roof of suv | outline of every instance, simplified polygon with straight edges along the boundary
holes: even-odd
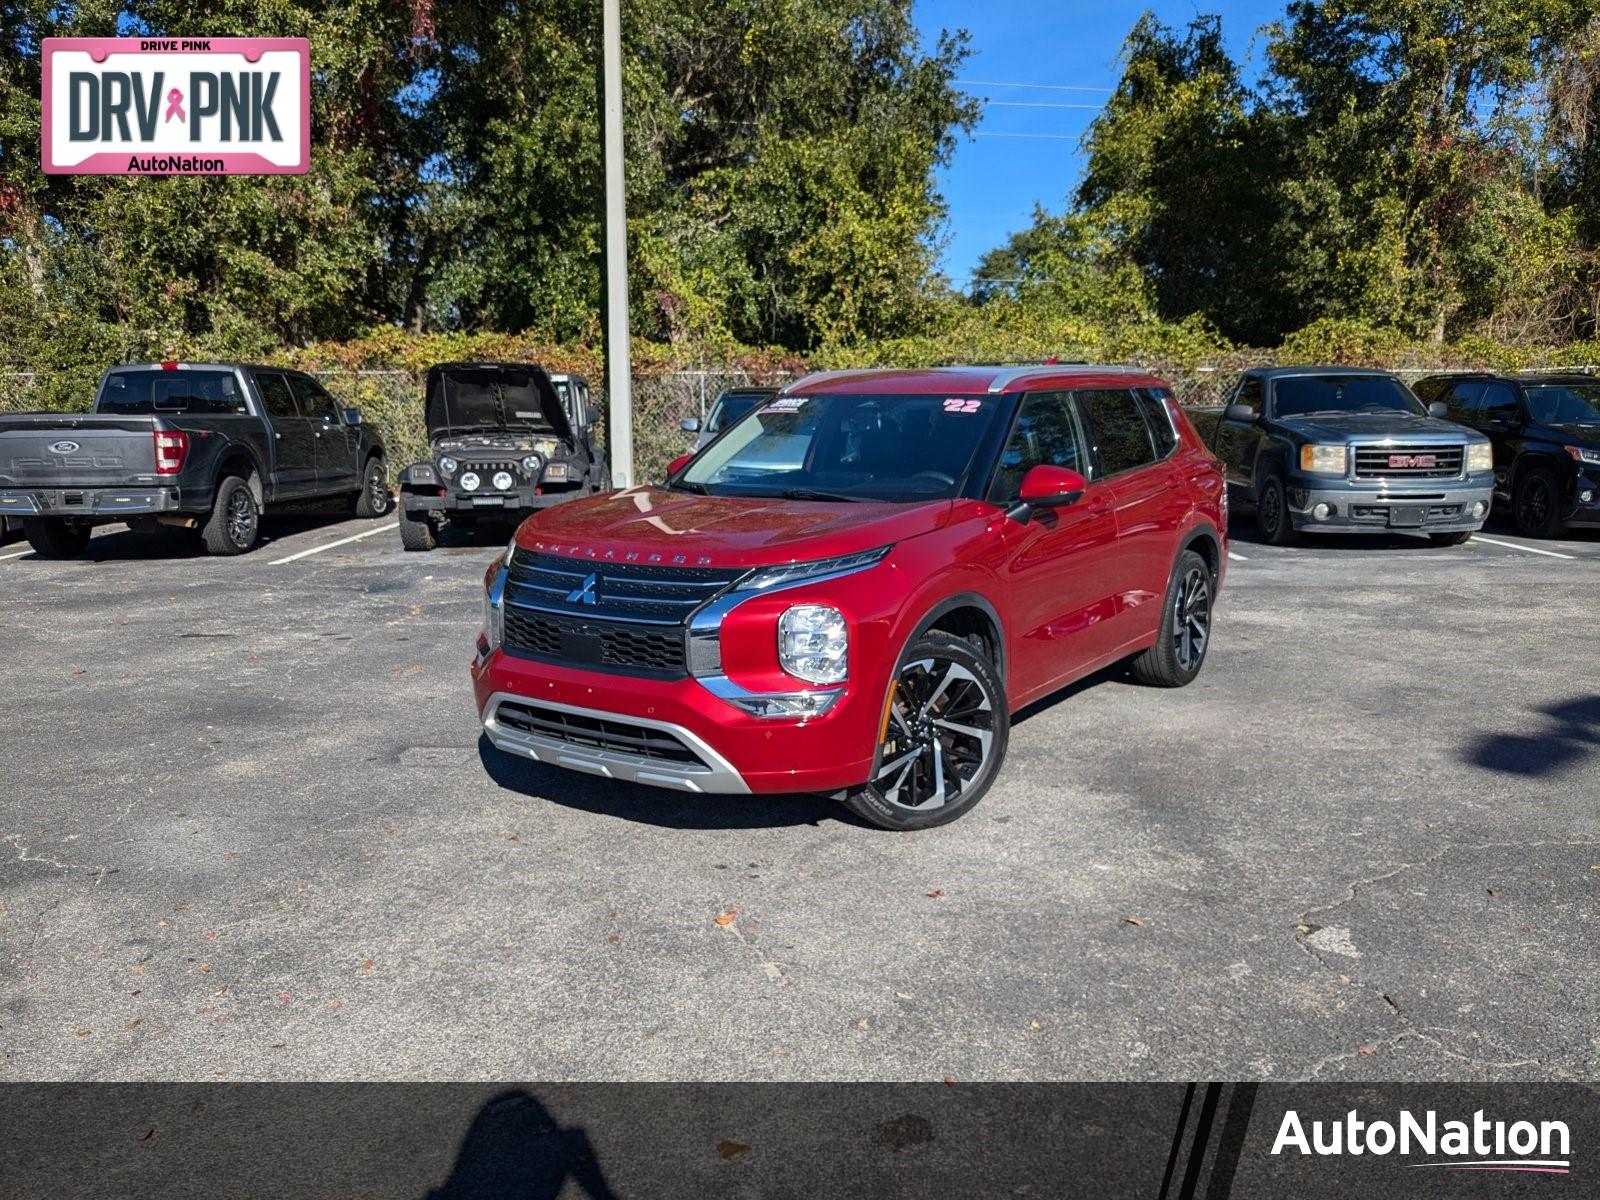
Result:
[[[1577,384],[1600,385],[1600,376],[1574,370],[1554,371],[1502,372],[1464,370],[1460,371],[1441,371],[1426,377],[1431,380],[1456,380],[1479,379],[1519,384],[1525,386],[1544,384],[1562,385]]]
[[[1061,363],[1024,366],[972,366],[911,369],[859,369],[815,373],[794,381],[782,391],[788,395],[866,394],[940,394],[1009,393],[1089,386],[1168,388],[1168,383],[1140,368],[1102,365]]]
[[[1314,375],[1338,375],[1367,377],[1378,376],[1392,376],[1392,372],[1382,369],[1350,366],[1346,365],[1301,365],[1250,369],[1244,373],[1267,379]]]

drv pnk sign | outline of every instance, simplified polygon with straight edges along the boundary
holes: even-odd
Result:
[[[305,38],[46,38],[43,44],[42,169],[51,174],[301,174],[309,168],[309,44]]]

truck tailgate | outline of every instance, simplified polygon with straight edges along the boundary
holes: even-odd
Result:
[[[153,483],[156,479],[154,435],[158,422],[154,417],[45,413],[0,416],[0,487],[98,487]]]

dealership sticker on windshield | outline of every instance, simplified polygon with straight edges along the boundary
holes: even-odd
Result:
[[[809,397],[779,397],[767,405],[764,410],[770,412],[794,412],[804,407]]]
[[[296,174],[309,170],[309,44],[306,38],[45,38],[43,44],[41,161],[45,174]]]
[[[955,413],[974,413],[980,410],[982,403],[981,399],[961,398],[946,398],[943,403],[943,411]]]

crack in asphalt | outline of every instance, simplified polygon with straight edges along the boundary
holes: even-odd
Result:
[[[28,863],[36,863],[53,867],[65,872],[86,871],[94,873],[96,886],[108,875],[118,873],[118,869],[106,864],[95,865],[83,863],[69,862],[46,855],[31,853],[32,848],[21,841],[23,834],[8,835],[1,840],[10,845],[17,851],[17,861]]]

